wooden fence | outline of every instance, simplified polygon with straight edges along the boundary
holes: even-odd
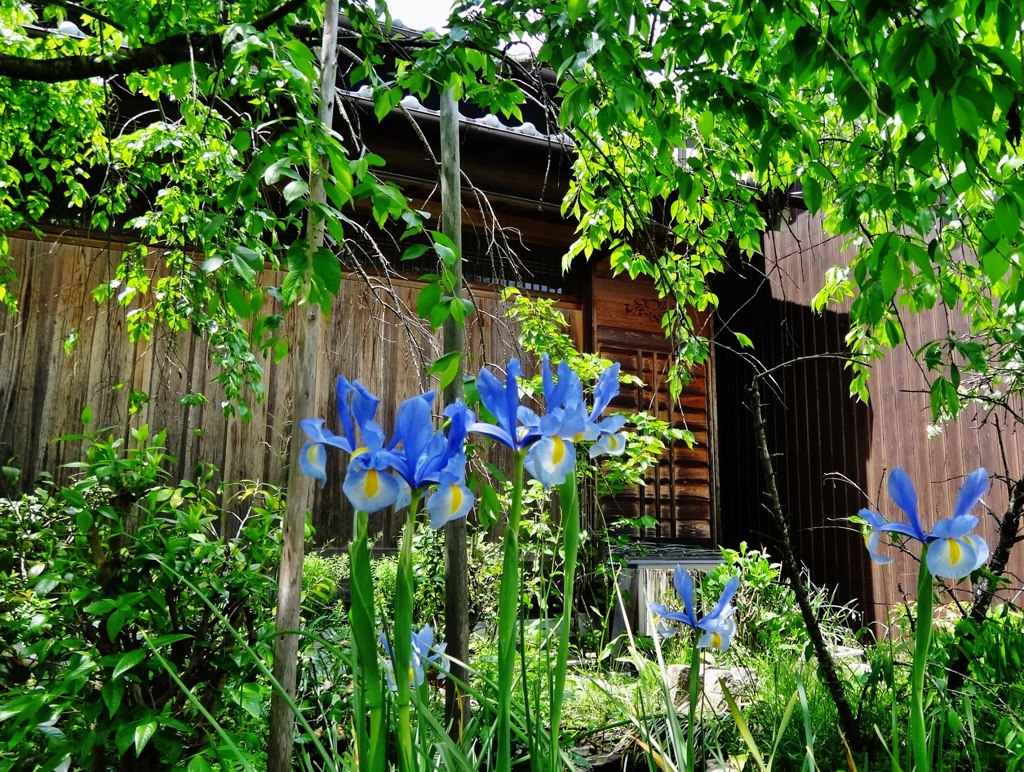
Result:
[[[110,426],[115,434],[128,438],[128,427],[167,428],[167,451],[177,460],[172,475],[189,478],[200,461],[216,465],[223,481],[255,480],[281,486],[286,480],[287,445],[292,434],[290,360],[277,365],[263,358],[265,399],[253,403],[251,421],[225,418],[206,339],[157,329],[152,339],[132,345],[126,333],[125,308],[94,303],[92,289],[113,277],[121,246],[65,237],[42,241],[29,237],[10,237],[13,266],[19,277],[19,314],[0,319],[0,459],[21,468],[25,488],[43,472],[60,473],[62,465],[81,458],[80,442],[53,442],[55,437],[82,432],[81,413],[86,404],[93,410],[93,427]],[[440,352],[438,339],[415,318],[415,281],[370,284],[359,278],[346,278],[323,333],[320,350],[319,414],[337,429],[333,384],[336,374],[359,380],[381,398],[379,417],[386,431],[397,404],[436,385],[424,370]],[[516,327],[505,318],[505,307],[494,287],[472,287],[478,310],[468,322],[469,372],[486,365],[500,367],[516,352]],[[332,483],[317,493],[313,507],[318,544],[345,544],[351,530],[351,513],[340,491],[341,459],[335,458],[330,471]],[[582,337],[582,310],[570,302],[561,304],[578,342]],[[378,522],[385,545],[395,539],[397,523],[385,517]],[[130,394],[149,395],[136,413],[129,415]],[[192,405],[182,398],[203,393],[208,401]],[[64,343],[76,340],[67,354]]]

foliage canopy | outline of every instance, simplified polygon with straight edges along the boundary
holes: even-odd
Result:
[[[422,95],[442,84],[496,112],[515,116],[526,95],[507,74],[529,75],[546,66],[556,73],[558,94],[551,106],[576,145],[575,178],[563,209],[581,222],[570,257],[608,251],[617,270],[653,277],[660,290],[700,309],[715,304],[709,277],[724,269],[730,244],[747,255],[759,249],[761,232],[780,207],[777,194],[799,192],[810,211],[822,212],[829,231],[849,235],[853,261],[828,275],[819,304],[852,296],[850,342],[857,359],[854,390],[865,396],[869,360],[904,342],[901,316],[945,304],[970,320],[919,350],[933,374],[932,405],[935,416],[956,415],[965,397],[1019,390],[1024,194],[1020,156],[1024,11],[1014,0],[938,0],[895,4],[882,0],[742,0],[650,4],[636,0],[568,0],[539,5],[525,0],[459,0],[445,35],[395,35],[383,5],[342,4],[351,27],[345,48],[351,82],[371,82],[379,118],[408,93]],[[158,317],[211,335],[230,399],[260,381],[249,341],[284,348],[274,332],[281,317],[262,314],[264,294],[328,305],[342,278],[337,255],[362,227],[350,204],[363,199],[378,222],[403,218],[414,230],[423,224],[398,191],[373,175],[384,160],[367,153],[357,136],[325,136],[315,120],[317,6],[298,0],[281,4],[90,0],[81,5],[0,3],[0,116],[0,231],[41,224],[51,212],[71,208],[96,229],[132,226],[143,246],[127,254],[117,276],[97,292],[133,309],[131,332],[143,336]],[[332,159],[325,214],[331,233],[330,247],[308,259],[294,236],[307,207],[305,169],[323,152]],[[685,315],[670,313],[665,328],[678,339],[683,367],[707,351]],[[70,8],[85,37],[39,33],[65,20]],[[109,107],[150,98],[153,115],[128,117]],[[260,272],[266,266],[286,269],[282,286],[261,290]],[[167,270],[153,275],[145,247],[160,247]],[[527,59],[514,58],[525,36],[534,49]]]

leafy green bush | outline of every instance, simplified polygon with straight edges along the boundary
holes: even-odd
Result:
[[[808,654],[809,637],[793,592],[781,579],[781,564],[773,562],[765,550],[751,550],[744,541],[737,550],[722,548],[723,562],[708,572],[698,588],[698,598],[708,608],[719,595],[730,577],[739,574],[742,583],[732,603],[738,610],[739,630],[733,642],[736,656],[745,653],[770,654],[782,651],[802,652]],[[811,603],[817,614],[824,637],[835,645],[858,645],[853,636],[852,623],[854,612],[850,607],[833,604],[831,595],[824,589],[811,586]]]
[[[85,768],[160,768],[200,755],[215,762],[222,750],[208,732],[200,706],[229,728],[236,744],[255,753],[262,741],[260,727],[250,731],[263,713],[267,693],[252,662],[242,655],[235,634],[265,653],[264,637],[272,628],[278,521],[283,504],[277,492],[262,487],[238,535],[226,539],[217,529],[225,514],[219,505],[219,492],[211,487],[212,469],[200,468],[198,481],[165,484],[163,433],[151,438],[145,426],[133,432],[134,445],[126,448],[120,439],[91,437],[76,479],[65,487],[46,486],[17,499],[0,499],[0,540],[11,548],[0,564],[0,639],[4,644],[0,674],[0,768],[16,762],[19,768],[52,768],[62,764]]]
[[[349,559],[346,553],[330,556],[313,553],[305,556],[303,567],[302,585],[303,595],[303,617],[310,620],[325,618],[338,623],[345,618],[345,605],[346,587],[349,575]]]

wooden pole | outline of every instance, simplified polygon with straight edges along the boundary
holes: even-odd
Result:
[[[452,738],[458,741],[469,718],[469,699],[456,682],[468,681],[468,671],[460,663],[467,663],[469,652],[467,530],[466,517],[447,523],[445,530],[446,562],[445,633],[446,651],[456,661],[451,664],[452,677],[446,684],[446,718]],[[458,259],[451,269],[454,275],[453,284],[458,295],[462,295],[462,233],[461,172],[458,110],[457,103],[450,89],[446,89],[441,96],[440,112],[441,154],[442,231],[455,245]],[[464,326],[449,316],[444,325],[444,353],[465,352]],[[447,405],[461,397],[464,366],[464,356],[459,361],[455,378],[444,391],[444,400]]]
[[[282,536],[282,547],[278,592],[273,676],[287,696],[287,700],[275,690],[271,703],[267,769],[271,772],[290,772],[295,718],[288,703],[294,700],[296,689],[298,636],[294,632],[300,627],[300,599],[306,513],[310,503],[313,481],[302,473],[299,466],[299,452],[303,444],[298,434],[298,419],[314,415],[321,327],[321,311],[315,304],[301,304],[292,309],[296,333],[291,357],[295,390],[293,397],[286,512]],[[324,141],[330,141],[335,103],[339,0],[325,0],[324,30],[320,55],[321,68],[319,120],[323,127]],[[310,169],[309,198],[311,205],[322,204],[326,201],[324,177],[328,172],[328,154],[322,153]],[[324,245],[325,222],[312,205],[307,216],[305,239],[309,257]]]

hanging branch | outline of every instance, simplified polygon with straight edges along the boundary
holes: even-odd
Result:
[[[788,522],[783,510],[767,438],[761,406],[760,381],[763,374],[756,375],[748,388],[749,406],[753,420],[757,450],[766,482],[766,492],[769,510],[775,530],[776,540],[780,550],[783,573],[794,593],[810,638],[827,688],[837,708],[841,727],[851,748],[860,749],[862,745],[858,724],[848,701],[833,658],[826,644],[795,554],[790,537]]]
[[[109,58],[95,55],[75,55],[43,59],[0,54],[0,76],[20,80],[48,83],[86,80],[92,78],[106,78],[149,70],[188,61],[198,63],[215,64],[223,60],[223,36],[221,32],[203,34],[191,32],[177,34],[155,43],[121,51]],[[288,0],[274,10],[251,24],[258,31],[265,31],[289,15],[305,6],[308,0]]]

